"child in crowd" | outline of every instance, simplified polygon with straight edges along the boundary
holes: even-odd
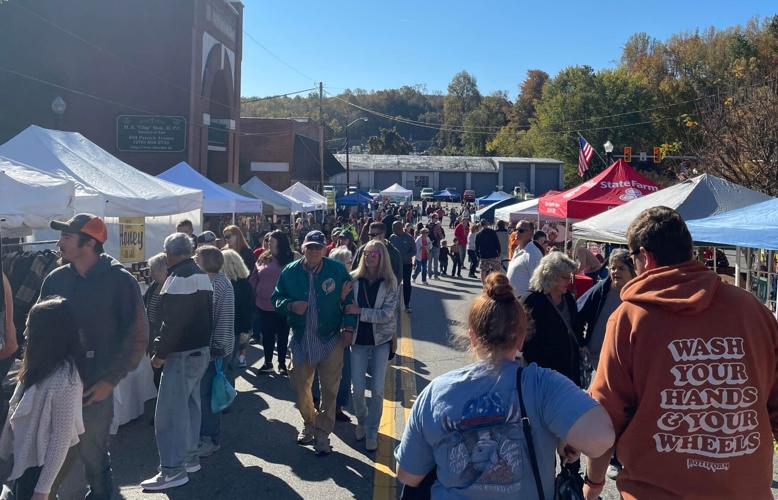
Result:
[[[23,500],[48,498],[55,480],[71,447],[79,443],[79,435],[84,433],[82,410],[83,385],[78,371],[77,362],[81,350],[78,329],[74,315],[67,301],[58,297],[51,297],[35,305],[30,311],[27,326],[27,344],[15,391],[10,401],[10,408],[0,439],[0,458],[7,462],[13,456],[13,466],[8,480],[12,481],[13,498]]]
[[[446,240],[442,240],[441,245],[439,257],[439,261],[441,268],[442,274],[446,275],[447,271],[449,256],[449,249]]]
[[[458,238],[455,237],[449,250],[451,256],[452,262],[452,270],[451,277],[461,277],[461,266],[459,249],[460,245]]]

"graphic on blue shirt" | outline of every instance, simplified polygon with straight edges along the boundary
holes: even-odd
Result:
[[[446,416],[443,421],[443,426],[446,433],[444,439],[450,471],[458,476],[460,483],[457,487],[481,486],[497,492],[506,492],[518,489],[525,460],[524,437],[521,425],[521,415],[516,405],[507,406],[498,392],[492,392],[470,400],[464,406],[461,418],[455,421]]]

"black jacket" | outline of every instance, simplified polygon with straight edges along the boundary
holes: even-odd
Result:
[[[609,277],[604,280],[601,280],[583,294],[577,301],[577,307],[578,313],[576,330],[581,336],[585,330],[586,335],[582,342],[583,345],[587,345],[591,337],[590,329],[593,328],[602,310],[606,298],[611,286],[611,278]]]
[[[251,331],[252,327],[252,316],[254,309],[254,292],[248,278],[235,281],[231,281],[233,287],[235,302],[234,330],[236,335],[242,333]]]
[[[169,268],[168,277],[161,290],[162,300],[162,322],[159,335],[155,340],[155,356],[163,359],[171,353],[193,350],[210,346],[213,318],[213,287],[207,274],[201,270],[193,260],[189,258]]]
[[[576,385],[580,385],[580,355],[579,350],[580,340],[578,332],[569,333],[568,329],[556,308],[545,294],[541,292],[533,292],[524,298],[523,302],[530,315],[531,321],[529,337],[524,343],[523,352],[524,359],[529,363],[534,362],[540,366],[555,370],[571,379]],[[573,317],[573,323],[570,327],[575,328],[576,303],[571,293],[566,293],[562,298],[567,302],[567,306]]]
[[[499,238],[496,231],[490,228],[484,228],[477,234],[475,243],[476,245],[476,251],[479,258],[484,259],[489,259],[498,258],[501,253],[501,248]]]
[[[84,387],[88,388],[102,380],[115,385],[131,371],[135,369],[147,350],[149,326],[138,282],[120,263],[106,254],[102,254],[96,263],[83,278],[70,264],[57,268],[47,276],[41,287],[40,300],[55,296],[63,297],[69,301],[79,328],[83,350],[80,362]]]

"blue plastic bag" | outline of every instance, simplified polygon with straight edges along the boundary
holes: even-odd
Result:
[[[215,373],[212,383],[211,406],[212,413],[218,413],[229,407],[236,397],[236,390],[231,385],[225,376],[222,367],[223,361],[221,357],[214,360]]]

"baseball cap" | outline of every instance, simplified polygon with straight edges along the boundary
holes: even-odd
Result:
[[[107,228],[101,219],[94,215],[86,213],[82,213],[76,215],[69,220],[64,222],[58,221],[50,221],[50,227],[55,230],[73,234],[83,233],[101,243],[105,243],[107,239]]]
[[[324,234],[321,231],[315,230],[309,232],[305,237],[302,247],[303,248],[310,245],[317,245],[322,247],[326,245],[326,239]]]
[[[217,238],[216,237],[215,233],[211,231],[204,231],[204,232],[200,234],[197,238],[197,243],[200,244],[206,244],[215,242]]]

